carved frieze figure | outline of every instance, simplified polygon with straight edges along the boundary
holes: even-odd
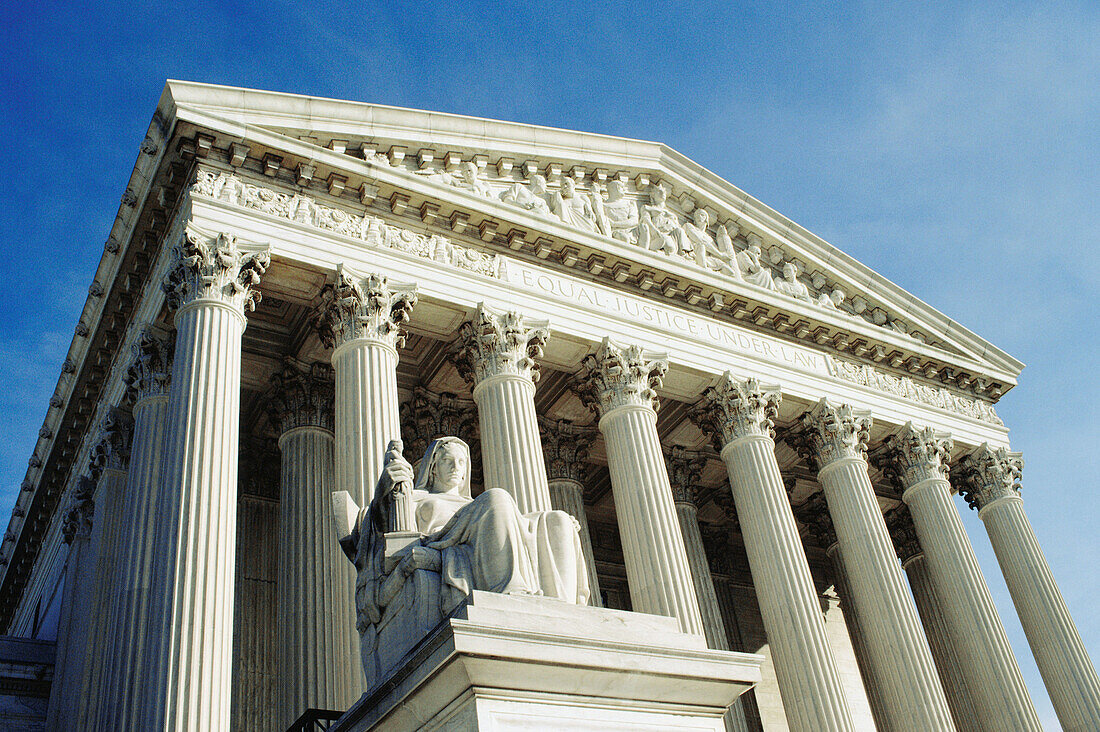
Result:
[[[563,177],[560,190],[552,196],[551,211],[565,223],[585,231],[597,232],[596,218],[588,198],[577,194],[576,185],[572,178]]]
[[[420,174],[428,174],[431,179],[453,187],[463,189],[484,197],[493,197],[492,189],[481,176],[477,164],[471,161],[460,163],[457,172],[444,171],[433,173],[424,170]]]
[[[740,280],[740,273],[734,262],[735,256],[731,240],[724,227],[718,226],[719,237],[721,248],[707,230],[709,223],[709,213],[704,209],[698,208],[693,213],[693,221],[685,224],[683,228],[685,239],[693,251],[696,263],[701,267],[733,275]]]
[[[668,190],[662,183],[650,186],[650,204],[642,205],[638,230],[638,244],[651,251],[662,251],[672,255],[679,254],[683,233],[677,215],[667,207]]]
[[[368,680],[376,680],[389,669],[383,659],[398,654],[393,644],[412,646],[422,633],[463,603],[472,590],[552,597],[573,604],[586,604],[589,596],[588,577],[576,521],[564,511],[548,511],[522,515],[510,493],[492,488],[473,498],[470,491],[470,451],[467,443],[456,437],[443,437],[430,442],[416,472],[401,454],[399,442],[391,443],[371,505],[360,510],[344,492],[333,495],[342,548],[357,568],[356,597],[357,626],[361,636],[362,659]]]
[[[762,253],[758,244],[751,244],[747,248],[736,254],[736,262],[743,278],[747,282],[771,290],[776,290],[771,268],[761,261]]]
[[[606,201],[597,189],[592,192],[592,204],[600,231],[607,236],[632,244],[636,242],[639,217],[637,208],[632,201],[625,198],[625,187],[621,180],[613,179],[607,182],[607,196]]]
[[[776,283],[776,289],[780,292],[794,298],[810,302],[811,298],[808,287],[798,279],[798,268],[795,264],[788,262],[783,266],[783,279]]]
[[[546,217],[551,215],[550,207],[547,201],[547,193],[545,177],[539,174],[534,174],[528,184],[516,182],[501,194],[501,201]]]
[[[820,294],[815,302],[818,306],[830,309],[839,309],[845,298],[845,294],[840,288],[834,288],[829,292]]]

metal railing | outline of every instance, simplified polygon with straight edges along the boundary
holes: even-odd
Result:
[[[340,711],[320,709],[307,709],[301,716],[290,725],[286,732],[323,732],[330,729],[331,725],[344,713]]]

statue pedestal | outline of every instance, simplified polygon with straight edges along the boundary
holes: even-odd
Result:
[[[723,731],[723,712],[742,693],[760,680],[759,655],[708,650],[702,637],[681,633],[676,619],[593,607],[576,606],[541,597],[511,596],[475,591],[466,605],[446,619],[407,653],[400,663],[331,727],[332,732],[439,730],[636,730],[686,729]]]

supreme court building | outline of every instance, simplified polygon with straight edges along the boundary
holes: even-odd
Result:
[[[1020,493],[1022,462],[993,406],[1021,373],[1019,361],[689,159],[658,143],[376,105],[172,81],[160,98],[99,263],[0,551],[0,632],[56,659],[25,679],[25,729],[286,730],[299,718],[331,720],[363,696],[354,569],[340,551],[329,505],[334,490],[369,503],[391,438],[414,463],[435,437],[457,435],[472,447],[474,492],[502,487],[524,512],[554,506],[579,522],[593,606],[673,617],[680,632],[704,637],[708,648],[759,654],[759,680],[725,715],[732,730],[1038,730],[1039,722],[970,541],[992,542],[1016,611],[1064,729],[1100,731],[1100,683],[1027,519]],[[958,491],[980,515],[988,535],[967,537],[951,494]]]

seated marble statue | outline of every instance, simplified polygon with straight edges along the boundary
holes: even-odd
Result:
[[[466,443],[455,437],[442,437],[430,443],[415,475],[412,467],[391,444],[373,502],[358,512],[353,522],[344,523],[339,501],[351,502],[346,493],[334,494],[338,524],[342,522],[340,544],[357,568],[356,595],[357,625],[361,638],[364,667],[369,679],[387,670],[377,667],[377,652],[396,653],[393,648],[379,649],[379,642],[393,644],[391,637],[411,646],[420,634],[460,606],[473,590],[511,594],[544,596],[575,604],[587,604],[590,590],[576,520],[564,511],[550,511],[521,514],[511,494],[501,488],[488,489],[473,499],[470,490],[470,451]],[[408,620],[413,627],[385,634],[382,627],[402,623],[400,613],[407,610],[421,620]],[[407,580],[421,570],[439,578],[417,584]],[[414,596],[427,587],[438,596],[431,597]],[[388,608],[402,593],[415,595]]]

